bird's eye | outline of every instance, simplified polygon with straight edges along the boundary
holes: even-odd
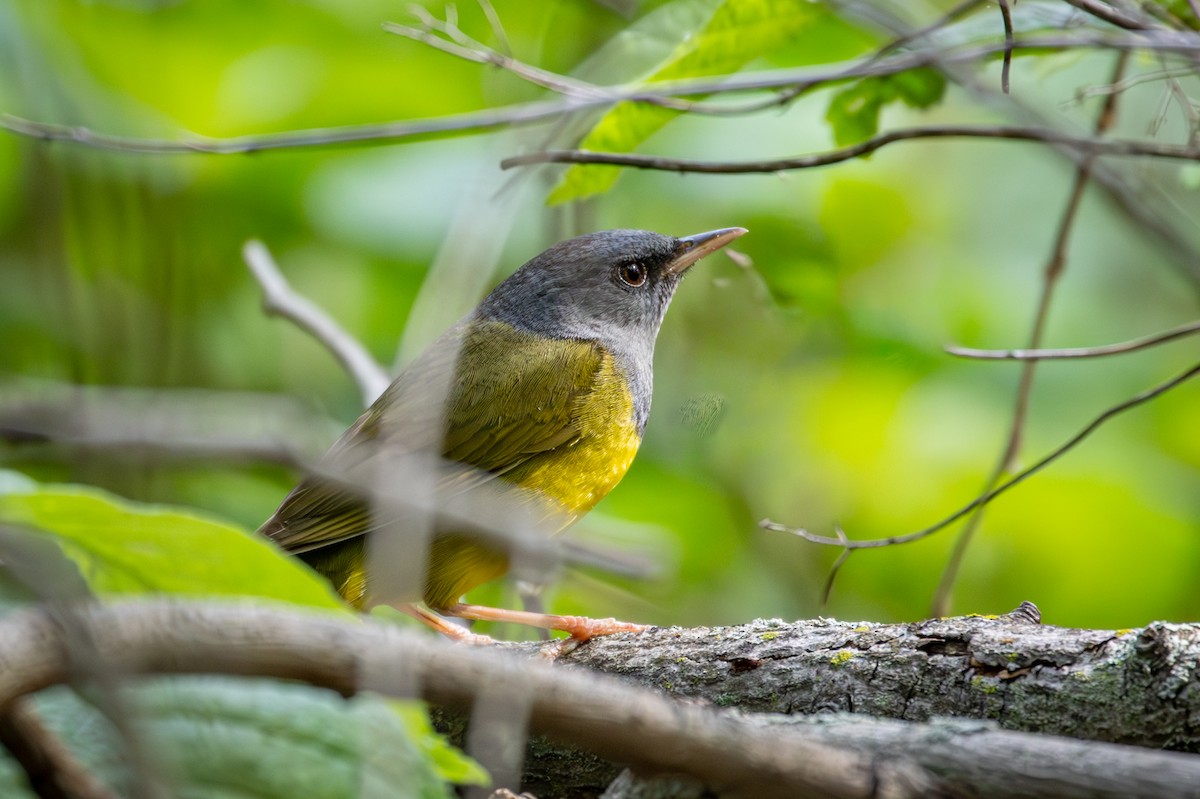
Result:
[[[649,272],[644,264],[637,262],[631,262],[620,266],[618,272],[620,279],[626,284],[632,287],[639,287],[645,283]]]

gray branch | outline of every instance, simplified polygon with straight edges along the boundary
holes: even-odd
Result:
[[[1155,623],[1141,629],[1121,631],[1069,629],[981,617],[965,617],[906,624],[764,620],[729,628],[656,629],[640,635],[594,639],[563,661],[617,676],[692,702],[728,708],[811,734],[832,745],[902,757],[939,776],[950,795],[1035,795],[1028,786],[999,785],[1019,772],[1061,781],[1046,796],[1094,796],[1102,783],[1117,796],[1200,796],[1200,787],[1153,782],[1166,774],[1143,772],[1131,784],[1113,776],[1111,757],[1147,756],[1145,749],[1085,744],[1074,739],[1200,752],[1200,731],[1193,722],[1200,712],[1200,625]],[[616,767],[536,741],[530,748],[526,779],[547,795],[595,790],[618,773]],[[984,764],[994,760],[1007,763],[1013,772],[1003,776]],[[1067,784],[1086,773],[1105,776],[1097,780]],[[633,788],[624,788],[613,796],[642,796]],[[1194,753],[1185,759],[1200,765]]]
[[[656,629],[640,635],[594,639],[565,660],[677,696],[752,712],[808,714],[842,711],[912,721],[952,716],[999,721],[1006,729],[1200,752],[1200,731],[1193,722],[1200,712],[1200,624],[1154,623],[1144,628],[1124,631],[1072,629],[972,616],[905,624],[878,624],[823,620],[786,623],[769,619],[727,628]]]
[[[1188,723],[1200,709],[1197,673],[1200,626],[1160,624],[1124,633],[1042,627],[1010,617],[949,619],[905,625],[763,621],[731,628],[667,629],[590,641],[553,668],[495,649],[454,646],[377,623],[261,608],[179,603],[129,603],[110,606],[78,606],[70,610],[93,643],[95,655],[112,674],[226,673],[299,679],[349,695],[361,690],[408,696],[415,688],[428,700],[455,709],[520,705],[529,730],[647,774],[684,774],[730,796],[1200,797],[1200,756],[1108,743],[1104,740],[1197,749],[1196,734]],[[66,628],[35,609],[0,618],[0,708],[76,674]],[[529,787],[554,771],[558,796],[598,793],[618,769],[536,741],[524,774]],[[894,718],[874,721],[829,714],[840,710]],[[517,654],[535,651],[533,645],[511,645]],[[950,712],[960,719],[921,721]],[[643,795],[627,783],[624,796]]]

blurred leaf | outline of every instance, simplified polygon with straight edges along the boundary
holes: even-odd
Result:
[[[441,778],[452,783],[462,785],[488,785],[490,780],[486,770],[476,761],[466,755],[433,729],[424,704],[396,700],[390,702],[393,711],[399,716],[411,739],[417,742]]]
[[[682,42],[654,73],[646,79],[646,83],[732,73],[750,61],[794,40],[827,12],[822,5],[792,0],[724,0],[700,32]],[[604,115],[579,144],[580,149],[607,152],[629,152],[680,113],[655,106],[622,102]],[[555,204],[580,199],[606,192],[615,182],[621,171],[614,167],[578,165],[568,169],[548,197],[548,203]]]
[[[171,786],[173,797],[231,796],[344,798],[371,796],[429,798],[449,796],[444,782],[486,784],[486,772],[434,732],[421,705],[363,695],[347,702],[319,688],[268,681],[201,677],[161,681],[130,693],[133,722]],[[321,580],[268,544],[238,529],[179,510],[133,504],[99,491],[71,486],[39,486],[13,473],[0,472],[6,492],[0,494],[0,520],[19,525],[49,544],[57,544],[99,594],[162,592],[187,595],[251,595],[308,605],[323,610],[344,608]],[[134,778],[122,743],[97,710],[63,690],[39,698],[39,709],[82,760],[110,785],[119,786]],[[0,604],[7,608],[25,604],[34,597],[0,571]],[[24,796],[18,769],[0,757],[0,796]]]
[[[329,610],[346,609],[325,581],[263,539],[232,526],[180,509],[128,502],[98,489],[67,485],[47,485],[39,488],[19,487],[0,495],[0,521],[26,526],[56,541],[70,560],[76,564],[90,588],[98,594],[121,595],[159,592],[195,596],[256,596]]]
[[[818,216],[820,227],[826,237],[828,248],[840,272],[844,273],[870,267],[885,259],[890,251],[899,245],[912,226],[913,214],[906,194],[891,185],[880,182],[841,178],[830,183],[823,197]]]
[[[890,75],[863,79],[834,94],[826,113],[826,119],[832,127],[835,143],[842,148],[875,136],[879,128],[879,115],[884,106],[899,101],[912,108],[926,108],[938,102],[944,94],[946,79],[933,69],[923,68]]]
[[[162,678],[129,689],[122,702],[154,768],[167,784],[173,797],[256,797],[260,799],[367,799],[371,797],[437,799],[451,795],[445,782],[465,773],[475,785],[488,781],[482,769],[434,734],[419,703],[397,702],[364,693],[346,701],[330,691],[278,681],[205,676]],[[58,734],[89,769],[126,796],[134,778],[121,738],[102,715],[71,692],[61,688],[38,697],[37,705],[49,728]],[[0,765],[0,790],[5,788],[5,768]]]

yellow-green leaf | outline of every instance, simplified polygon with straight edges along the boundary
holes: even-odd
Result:
[[[683,41],[667,59],[645,80],[649,83],[730,73],[789,42],[826,13],[824,5],[804,0],[724,0],[699,32]],[[679,112],[655,106],[626,102],[617,105],[602,117],[580,143],[580,149],[608,152],[628,152],[676,116]],[[578,165],[569,168],[549,195],[548,202],[552,204],[589,197],[606,191],[615,183],[620,171],[617,167]]]
[[[71,485],[34,486],[16,486],[8,493],[0,493],[0,522],[11,523],[53,540],[78,568],[91,590],[100,595],[162,593],[192,596],[252,596],[325,609],[346,609],[327,583],[300,563],[255,534],[184,509],[134,503],[97,489]]]
[[[490,784],[490,778],[486,770],[476,761],[454,746],[434,729],[429,719],[426,707],[421,703],[412,701],[392,700],[389,704],[407,730],[409,738],[418,744],[440,778],[453,784],[486,786]]]
[[[890,75],[861,79],[832,96],[825,118],[830,123],[836,144],[840,146],[848,146],[872,137],[878,132],[880,112],[886,104],[899,101],[912,108],[926,108],[940,101],[944,93],[946,79],[934,69],[922,68]]]

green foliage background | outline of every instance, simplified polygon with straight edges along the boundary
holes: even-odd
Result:
[[[949,531],[916,544],[854,555],[825,608],[819,591],[836,553],[756,526],[765,517],[828,534],[838,524],[856,539],[903,534],[936,521],[976,495],[1006,437],[1019,365],[957,361],[940,351],[945,343],[1002,348],[1025,346],[1044,266],[1072,181],[1072,165],[1038,145],[943,140],[902,144],[836,167],[777,175],[687,176],[580,167],[501,172],[499,159],[548,142],[544,126],[401,142],[233,155],[134,155],[0,136],[0,405],[68,385],[245,392],[246,411],[198,422],[288,437],[298,450],[315,456],[361,411],[359,392],[325,350],[287,323],[265,317],[239,250],[248,237],[265,241],[298,291],[318,302],[384,362],[404,362],[519,264],[556,240],[591,229],[636,226],[679,235],[739,224],[752,232],[736,243],[752,269],[719,255],[702,263],[677,296],[658,343],[654,410],[642,450],[625,481],[570,535],[654,559],[661,571],[649,581],[570,572],[547,593],[557,611],[686,625],[825,615],[886,621],[923,618],[954,539]],[[9,0],[0,4],[0,113],[140,137],[233,136],[440,116],[542,98],[541,89],[380,30],[383,20],[407,22],[402,4],[370,0],[156,2],[152,0]],[[991,506],[956,587],[954,611],[992,613],[1034,599],[1052,624],[1121,627],[1200,617],[1200,387],[1188,385],[1103,427],[1090,441]],[[326,587],[248,534],[273,510],[297,476],[269,463],[160,459],[143,450],[0,444],[3,464],[49,486],[0,472],[0,522],[42,528],[97,595],[238,596],[335,609]],[[314,796],[388,795],[405,780],[409,795],[445,795],[444,780],[479,781],[479,770],[430,734],[420,710],[362,696],[351,703],[297,686],[229,680],[168,680],[138,688],[135,711],[181,795]],[[602,83],[840,62],[878,48],[881,37],[807,0],[681,0],[638,4],[495,0],[513,54],[543,68]],[[719,160],[767,159],[830,148],[906,123],[1003,120],[978,99],[928,70],[832,86],[756,116],[698,117],[627,104],[566,126],[555,143]],[[1112,342],[1163,329],[1197,316],[1197,281],[1092,193],[1085,200],[1045,338],[1052,347]],[[1027,465],[1105,408],[1183,369],[1197,352],[1193,339],[1121,358],[1044,364],[1038,371],[1024,451]],[[1012,92],[1075,129],[1089,129],[1099,100],[1074,101],[1077,88],[1109,81],[1111,54],[1018,58]],[[38,700],[47,721],[111,785],[130,779],[129,764],[95,707],[64,690]],[[1147,165],[1139,176],[1167,188],[1185,220],[1199,219],[1194,168]],[[1152,82],[1122,94],[1118,134],[1140,135],[1158,112],[1162,86]],[[1061,3],[1028,1],[1016,7],[1017,28],[1062,18]],[[501,47],[478,5],[457,9],[464,31]],[[988,10],[958,27],[961,36],[999,36],[1000,19]],[[267,412],[255,400],[269,394],[298,398],[307,412]],[[473,600],[515,605],[511,586],[480,588]],[[1169,113],[1157,136],[1185,141],[1186,121]],[[0,759],[0,789],[20,784],[12,765]],[[29,600],[6,580],[0,581],[5,606]],[[926,22],[948,3],[908,8]],[[998,86],[998,63],[979,78]]]
[[[926,613],[953,535],[852,557],[823,611],[819,588],[836,553],[755,526],[761,518],[864,538],[901,534],[933,522],[975,496],[1006,436],[1018,365],[960,362],[940,352],[944,344],[1023,347],[1054,230],[1070,189],[1071,165],[1035,144],[949,141],[902,144],[838,167],[764,177],[623,173],[610,191],[576,205],[546,205],[575,195],[562,167],[502,174],[499,158],[541,145],[541,128],[377,146],[333,147],[239,155],[132,156],[0,135],[0,368],[8,385],[28,390],[48,382],[286,393],[334,421],[295,430],[296,440],[316,452],[361,410],[355,386],[319,346],[288,324],[265,317],[238,251],[249,236],[266,241],[297,288],[327,309],[383,361],[412,352],[473,305],[493,283],[555,240],[589,229],[636,226],[680,235],[735,224],[752,231],[736,245],[754,261],[750,271],[721,256],[705,261],[679,293],[659,339],[654,410],[641,454],[623,484],[571,534],[654,556],[663,568],[650,582],[568,574],[549,595],[552,608],[666,624],[729,624],[758,616],[916,619]],[[393,2],[199,2],[12,0],[0,7],[0,111],[139,137],[229,136],[443,115],[538,98],[542,93],[516,79],[380,31],[380,22],[405,15]],[[1031,598],[1054,624],[1122,627],[1200,617],[1200,418],[1200,390],[1193,384],[1118,419],[1049,470],[995,503],[967,559],[953,609],[999,613]],[[687,34],[704,29],[717,2],[646,3],[629,19],[596,2],[495,3],[515,54],[547,69],[603,80],[840,61],[869,51],[883,40],[808,4],[771,38],[720,43],[716,59],[681,52]],[[643,119],[632,129],[611,114],[592,135],[612,147],[722,161],[793,155],[865,136],[879,123],[995,119],[968,94],[917,80],[812,93],[786,109],[746,117]],[[1062,346],[1111,342],[1166,328],[1196,316],[1197,285],[1100,200],[1087,197],[1045,341]],[[131,454],[77,453],[67,460],[13,445],[5,461],[40,480],[92,483],[133,499],[187,505],[252,529],[273,510],[296,476],[271,465],[159,463]],[[1098,412],[1187,366],[1194,340],[1116,359],[1046,364],[1039,370],[1026,443],[1026,464],[1064,440]],[[1017,60],[1014,94],[1088,127],[1098,101],[1071,103],[1076,87],[1106,81],[1112,57],[1099,53]],[[1127,92],[1119,129],[1139,134],[1155,111],[1160,86]],[[478,6],[461,4],[460,23],[474,37],[494,40]],[[512,603],[510,590],[492,586],[475,599]],[[744,14],[781,14],[771,3],[740,3]],[[1183,123],[1170,116],[1159,136],[1178,141]],[[1194,192],[1179,192],[1184,211],[1197,218]],[[1173,171],[1146,169],[1153,180],[1178,181]],[[998,65],[980,78],[998,85]]]

